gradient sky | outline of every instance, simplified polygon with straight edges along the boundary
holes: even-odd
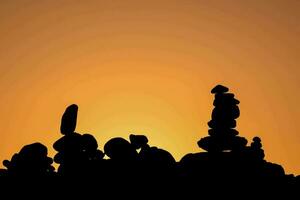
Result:
[[[267,160],[282,164],[288,173],[300,174],[300,131],[299,120],[300,50],[300,1],[296,0],[190,0],[184,1],[172,0],[168,1],[160,0],[143,1],[121,0],[94,1],[90,0],[15,0],[9,1],[1,0],[0,5],[0,143],[0,160],[9,158],[24,145],[38,141],[48,146],[50,155],[55,155],[51,145],[60,137],[59,129],[61,116],[66,106],[72,103],[79,104],[78,132],[93,134],[97,139],[101,150],[108,139],[117,136],[128,137],[129,133],[146,134],[151,144],[167,149],[179,160],[185,153],[202,151],[197,146],[197,140],[207,135],[207,123],[210,119],[213,97],[210,93],[211,88],[220,83],[227,85],[240,101],[241,116],[238,120],[237,128],[242,136],[246,137],[250,144],[252,136],[261,136]]]

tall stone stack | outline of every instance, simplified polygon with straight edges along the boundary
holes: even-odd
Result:
[[[92,162],[102,160],[104,153],[98,149],[98,145],[96,139],[92,135],[88,134],[80,134],[75,132],[77,120],[78,106],[74,104],[67,107],[62,117],[60,130],[63,137],[56,141],[53,146],[56,151],[58,151],[53,160],[60,165],[58,169],[58,173],[65,174],[70,175],[68,174],[80,173],[90,166]]]
[[[234,98],[234,94],[228,92],[229,90],[226,86],[218,85],[212,89],[211,93],[215,95],[215,99],[213,104],[215,107],[212,112],[212,119],[208,123],[209,128],[208,132],[210,136],[200,139],[198,142],[199,147],[207,151],[212,152],[219,152],[227,150],[239,150],[245,148],[247,141],[245,138],[237,136],[240,133],[235,129],[236,125],[236,120],[240,115],[239,106],[238,108],[239,101]]]

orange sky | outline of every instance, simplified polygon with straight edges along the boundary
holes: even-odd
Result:
[[[122,136],[128,138],[129,133],[146,134],[151,144],[167,149],[179,160],[185,153],[201,151],[195,142],[207,135],[207,123],[210,119],[213,97],[210,93],[210,89],[219,83],[227,85],[240,101],[241,116],[238,120],[238,131],[250,141],[252,137],[257,135],[262,138],[267,160],[282,164],[288,173],[300,174],[300,131],[299,120],[300,110],[297,104],[300,99],[298,89],[300,82],[300,38],[300,0],[218,0],[189,0],[185,1],[173,0],[168,1],[160,0],[143,1],[121,0],[117,1],[67,0],[54,1],[50,0],[16,0],[12,1],[0,1],[0,137],[0,160],[11,157],[13,153],[19,151],[23,145],[39,141],[48,146],[50,155],[54,154],[52,143],[60,137],[59,128],[61,115],[68,104],[75,103],[79,104],[78,133],[90,132],[97,138],[101,150],[109,137]]]

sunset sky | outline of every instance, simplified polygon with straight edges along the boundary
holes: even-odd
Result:
[[[0,160],[8,159],[24,145],[38,141],[48,146],[50,156],[54,155],[52,144],[62,136],[59,131],[61,116],[68,104],[77,103],[79,107],[77,131],[81,133],[91,133],[97,138],[100,150],[108,139],[118,136],[128,138],[130,133],[147,134],[150,144],[166,149],[172,153],[178,161],[186,153],[203,151],[196,145],[199,139],[206,136],[214,98],[210,91],[217,83],[229,87],[240,101],[241,116],[238,120],[237,130],[248,139],[248,145],[254,136],[261,137],[267,160],[283,165],[287,173],[300,174],[300,110],[299,106],[300,96],[300,0],[294,0],[152,0],[148,1],[134,0],[0,0],[0,7]]]

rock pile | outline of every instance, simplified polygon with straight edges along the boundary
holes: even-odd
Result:
[[[7,175],[18,176],[43,176],[41,177],[52,175],[54,174],[54,167],[51,165],[53,162],[52,158],[48,157],[47,154],[48,154],[47,147],[43,145],[40,143],[34,143],[24,146],[20,151],[20,152],[13,155],[10,161],[9,160],[5,160],[4,159],[3,164],[7,169],[6,171]]]
[[[238,108],[239,101],[234,98],[234,94],[230,93],[226,93],[230,90],[228,88],[221,85],[218,85],[212,89],[211,93],[215,94],[215,99],[213,104],[215,107],[212,112],[212,119],[207,123],[210,128],[208,132],[210,136],[203,138],[198,142],[198,146],[203,149],[210,152],[220,152],[226,150],[239,150],[245,147],[248,141],[245,138],[237,136],[240,133],[234,129],[236,126],[236,120],[240,115],[239,106]]]
[[[54,161],[60,165],[58,169],[58,173],[69,175],[74,174],[79,174],[84,171],[88,173],[88,168],[91,166],[92,162],[101,160],[104,156],[104,153],[98,149],[98,145],[96,139],[92,135],[88,134],[80,134],[75,132],[76,126],[78,106],[74,104],[67,108],[62,117],[61,124],[61,132],[64,136],[54,143],[53,147],[58,153],[54,156]]]

